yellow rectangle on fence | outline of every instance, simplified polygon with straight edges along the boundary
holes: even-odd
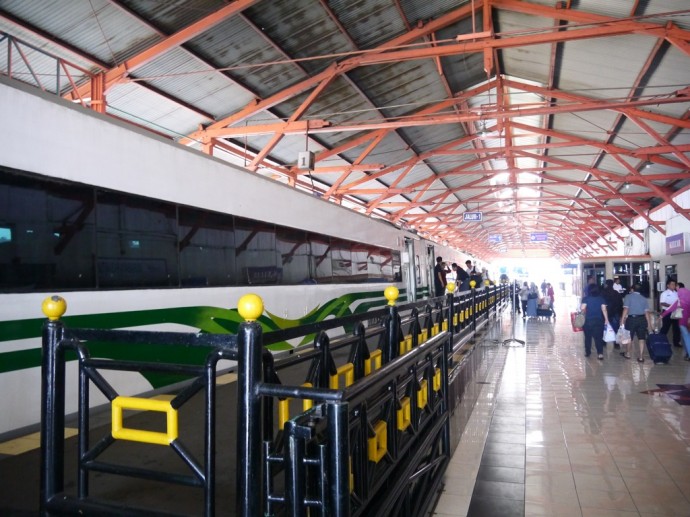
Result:
[[[177,410],[173,408],[169,400],[160,400],[132,397],[127,397],[119,396],[111,401],[111,408],[112,422],[111,431],[113,438],[118,439],[147,443],[163,445],[168,445],[178,438],[178,414]],[[125,428],[123,422],[123,410],[133,410],[156,411],[166,413],[166,432],[160,432]]]

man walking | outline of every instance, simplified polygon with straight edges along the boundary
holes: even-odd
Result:
[[[662,313],[672,305],[677,302],[678,298],[676,282],[670,278],[666,283],[666,290],[661,293],[660,298],[660,309]],[[659,332],[660,334],[665,335],[669,332],[669,328],[672,329],[672,342],[675,347],[680,347],[680,335],[679,320],[671,318],[671,313],[666,314],[668,315],[662,317],[662,326]]]
[[[638,343],[638,351],[637,362],[644,362],[644,348],[646,343],[648,328],[651,327],[649,301],[639,293],[640,288],[640,284],[634,284],[631,288],[631,292],[623,299],[623,312],[621,318],[621,324],[630,332],[631,338],[630,343],[621,346],[623,350],[620,355],[630,360],[633,342],[637,337]]]

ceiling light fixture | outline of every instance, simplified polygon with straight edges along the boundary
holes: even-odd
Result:
[[[626,182],[623,184],[623,188],[625,189],[629,189],[630,185],[630,183]]]

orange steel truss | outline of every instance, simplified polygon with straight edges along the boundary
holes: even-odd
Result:
[[[641,235],[630,223],[638,217],[663,234],[665,222],[652,219],[649,210],[653,199],[670,206],[689,220],[690,212],[674,202],[675,184],[690,178],[690,144],[672,145],[673,137],[690,126],[690,86],[684,85],[667,94],[651,98],[640,96],[647,75],[665,47],[670,46],[690,60],[690,33],[671,23],[663,25],[633,18],[614,18],[572,9],[570,0],[551,7],[514,0],[475,0],[436,19],[408,28],[407,32],[372,49],[352,53],[322,70],[265,98],[258,98],[219,120],[193,106],[177,103],[200,114],[208,124],[178,141],[183,145],[196,145],[210,155],[219,150],[242,158],[249,170],[283,179],[288,185],[317,190],[324,200],[355,206],[361,212],[416,231],[422,236],[472,251],[477,257],[488,260],[501,254],[501,248],[538,252],[546,246],[548,253],[564,260],[577,256],[614,250],[612,242],[623,241],[623,234]],[[386,118],[376,109],[371,119],[345,124],[307,117],[308,111],[336,81],[361,66],[412,60],[432,60],[448,97],[400,118]],[[571,41],[609,38],[631,34],[654,39],[653,48],[625,97],[599,99],[557,88],[556,76],[558,48]],[[118,83],[136,81],[136,69],[257,3],[253,0],[236,0],[182,29],[112,68],[91,59],[95,72],[91,80],[74,87],[67,97],[73,99],[92,98],[91,109],[106,112],[108,90]],[[424,152],[410,151],[410,158],[396,162],[382,162],[377,149],[387,137],[404,127],[458,125],[465,136]],[[505,76],[500,68],[500,52],[504,49],[550,44],[549,80],[542,86]],[[270,154],[287,134],[317,135],[326,133],[343,135],[336,145],[317,153],[314,171],[298,170],[293,163],[278,163]],[[487,82],[462,92],[453,92],[444,74],[443,57],[481,53]],[[606,110],[614,115],[611,127],[603,128],[604,138],[589,138],[552,127],[558,114]],[[500,11],[533,16],[551,21],[532,33],[498,34],[491,22]],[[306,97],[287,119],[262,124],[245,124],[252,117],[301,94]],[[628,120],[656,144],[638,147],[622,145],[616,130]],[[453,42],[438,40],[437,31],[471,18],[475,32],[458,36]],[[458,160],[452,169],[419,177],[420,169],[442,158]],[[261,149],[250,151],[236,143],[243,138],[257,135],[271,135]],[[361,149],[357,158],[340,167],[327,161],[354,149]],[[482,224],[463,222],[464,211],[483,211]],[[668,116],[659,106],[683,104],[684,116]],[[529,232],[549,232],[549,243],[530,243]],[[317,0],[347,38],[347,33],[324,0]],[[541,101],[518,103],[511,92],[521,92]],[[490,105],[476,105],[473,99],[488,94],[496,100]],[[488,235],[502,233],[502,243],[490,245]],[[568,159],[568,153],[591,157],[585,162]],[[478,122],[484,125],[487,134],[476,129]],[[475,28],[475,18],[481,15],[482,23]],[[531,143],[519,142],[529,135]]]

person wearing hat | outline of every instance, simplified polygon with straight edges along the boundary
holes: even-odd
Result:
[[[625,289],[621,284],[620,282],[620,278],[615,276],[613,280],[613,284],[612,288],[621,295],[624,295],[626,290]]]

